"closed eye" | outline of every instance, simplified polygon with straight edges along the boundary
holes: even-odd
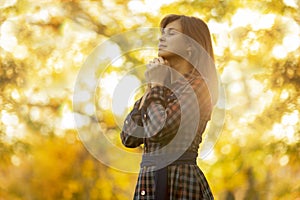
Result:
[[[169,33],[169,35],[173,35],[177,33],[176,32],[172,30],[170,30]]]
[[[166,35],[164,34],[170,35],[174,35],[180,32],[173,28],[165,28],[161,30],[162,35]]]

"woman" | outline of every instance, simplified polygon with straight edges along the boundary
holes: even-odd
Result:
[[[149,87],[145,94],[135,103],[133,109],[126,118],[121,134],[122,143],[127,147],[133,148],[143,145],[144,152],[135,192],[134,199],[213,199],[212,193],[204,175],[196,163],[199,145],[207,123],[210,119],[213,107],[216,103],[218,94],[218,85],[210,33],[206,24],[198,18],[173,14],[165,17],[160,24],[162,32],[159,43],[158,57],[149,62],[145,75],[146,79],[149,83]]]

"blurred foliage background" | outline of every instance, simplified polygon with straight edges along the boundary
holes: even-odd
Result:
[[[73,119],[72,101],[76,76],[87,57],[98,44],[116,34],[142,27],[157,27],[162,17],[167,14],[174,13],[198,16],[207,22],[212,33],[217,67],[226,92],[226,108],[225,123],[212,151],[198,162],[208,179],[216,199],[300,199],[300,124],[299,120],[300,102],[299,90],[300,86],[300,0],[269,0],[265,1],[225,0],[200,0],[196,1],[166,0],[155,1],[145,0],[105,0],[101,1],[87,0],[0,0],[0,7],[0,136],[0,200],[107,199],[132,199],[137,174],[124,172],[106,166],[93,157],[86,149],[79,138]],[[113,113],[106,107],[107,101],[100,101],[103,96],[99,96],[98,121],[88,120],[84,126],[91,128],[93,123],[99,123],[107,135],[118,143],[120,126],[114,121]],[[111,68],[109,79],[99,88],[100,92],[114,85],[117,75],[126,72],[127,68],[122,65],[148,62],[136,53],[125,56],[120,66]],[[89,102],[91,98],[87,96],[83,101],[85,113],[89,115],[91,108]],[[214,118],[211,123],[218,123],[218,118]]]

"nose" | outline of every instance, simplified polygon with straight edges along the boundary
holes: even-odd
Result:
[[[159,42],[162,42],[166,40],[165,36],[166,35],[162,34],[159,39]]]

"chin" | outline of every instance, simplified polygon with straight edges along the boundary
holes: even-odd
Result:
[[[159,50],[158,52],[158,56],[161,57],[166,58],[170,56],[170,52],[162,50]]]

